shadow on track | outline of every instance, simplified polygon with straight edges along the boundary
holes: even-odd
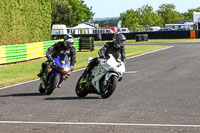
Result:
[[[31,96],[45,96],[39,93],[33,92],[31,93],[20,93],[12,94],[4,95],[0,95],[0,97],[18,97]]]
[[[82,97],[84,98],[78,97],[51,97],[43,99],[46,100],[82,100],[95,99],[102,99],[99,97]]]

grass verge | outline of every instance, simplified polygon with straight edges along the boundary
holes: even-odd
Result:
[[[200,43],[200,39],[149,39],[148,41],[136,42],[136,40],[127,40],[127,43],[167,43],[182,42],[194,42],[199,41]],[[108,41],[96,41],[93,43],[98,44],[104,44]],[[112,41],[111,39],[110,41]]]
[[[41,59],[34,60],[21,63],[6,65],[4,65],[0,66],[0,87],[1,87],[14,84],[31,80],[38,79],[37,74],[40,71],[41,67],[41,63],[45,61],[46,60],[45,58],[41,58]],[[149,45],[142,45],[140,46],[126,46],[126,57],[129,57],[137,55],[151,51],[164,48],[168,46]],[[95,50],[91,52],[77,52],[77,61],[75,69],[85,68],[87,64],[88,57],[97,57],[98,55],[98,50],[102,47],[95,47]]]

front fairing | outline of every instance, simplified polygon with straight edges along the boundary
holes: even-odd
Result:
[[[123,62],[121,61],[117,62],[119,61],[115,61],[117,60],[110,54],[109,53],[110,58],[106,61],[101,62],[103,63],[104,70],[105,69],[108,71],[114,71],[120,73],[124,73],[125,71],[125,66]]]
[[[52,69],[58,71],[62,74],[67,74],[70,69],[70,62],[68,56],[65,54],[60,54],[57,56],[58,57],[54,59],[52,64],[50,65]]]

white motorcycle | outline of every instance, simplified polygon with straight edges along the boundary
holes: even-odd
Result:
[[[112,95],[115,90],[115,89],[117,86],[118,81],[121,81],[123,74],[125,71],[125,67],[124,63],[120,60],[115,58],[114,57],[112,54],[109,54],[109,59],[99,59],[99,61],[98,65],[93,68],[87,76],[87,82],[82,82],[82,75],[79,79],[76,85],[76,87],[75,91],[78,97],[83,97],[87,96],[90,93],[94,93],[99,95],[103,98],[107,98]],[[92,60],[91,56],[88,60],[88,62]]]

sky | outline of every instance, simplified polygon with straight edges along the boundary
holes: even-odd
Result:
[[[126,11],[131,9],[135,10],[142,7],[144,5],[148,5],[153,7],[154,11],[158,10],[160,5],[165,4],[174,4],[176,7],[176,11],[183,13],[188,11],[188,9],[193,9],[199,7],[200,7],[200,0],[84,0],[88,7],[92,7],[92,12],[95,13],[94,18],[98,18],[113,17],[119,17],[120,15],[120,13],[122,13]]]

